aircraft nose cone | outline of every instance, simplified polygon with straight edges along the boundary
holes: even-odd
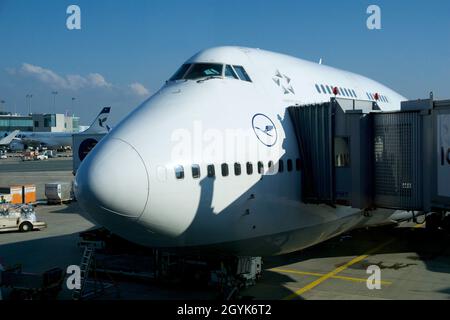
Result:
[[[149,190],[149,181],[146,167],[141,157],[135,148],[124,140],[113,138],[105,138],[109,140],[102,142],[95,148],[91,152],[84,160],[78,170],[75,180],[75,194],[82,207],[98,222],[105,225],[111,215],[124,217],[132,219],[138,219],[143,213],[147,205]]]

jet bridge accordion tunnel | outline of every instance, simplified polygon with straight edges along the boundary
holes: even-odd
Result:
[[[379,208],[413,211],[450,211],[450,101],[434,101],[430,99],[403,102],[400,111],[390,112],[382,112],[376,103],[365,101],[332,98],[329,103],[288,107],[288,111],[295,130],[303,166],[302,175],[302,198],[305,203],[325,203],[331,205],[345,205],[364,210]]]

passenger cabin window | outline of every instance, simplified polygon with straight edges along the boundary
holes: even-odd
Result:
[[[261,161],[259,162],[258,163],[258,173],[261,174],[264,172],[264,165]]]
[[[269,174],[274,174],[276,173],[276,169],[274,165],[274,162],[273,161],[269,161],[268,164],[268,170]]]
[[[296,169],[297,171],[301,171],[301,162],[299,158],[297,158],[296,161]]]
[[[222,175],[223,177],[227,177],[229,174],[229,169],[228,164],[224,163],[221,166]]]
[[[196,165],[192,165],[192,177],[195,179],[199,179],[200,177],[200,166],[195,164]]]
[[[350,95],[347,89],[345,87],[344,90],[346,96],[350,96]]]
[[[226,65],[225,70],[225,77],[230,78],[239,79],[237,75],[233,69],[230,65]]]
[[[241,165],[239,163],[235,163],[234,166],[234,170],[235,176],[240,176],[241,174]]]
[[[253,173],[253,164],[251,162],[247,162],[246,167],[247,176],[248,175],[252,175]]]
[[[221,64],[203,63],[196,63],[198,64],[193,64],[191,68],[189,69],[184,77],[184,79],[193,80],[199,79],[207,77],[221,77],[222,75],[223,65]]]
[[[175,168],[175,173],[176,179],[180,180],[183,179],[184,179],[184,170],[183,166],[178,166],[176,167]]]
[[[245,70],[242,66],[233,66],[233,67],[240,79],[245,81],[252,82],[252,81]]]
[[[290,172],[293,170],[293,161],[290,159],[288,159],[287,162],[287,171]]]
[[[211,178],[215,177],[215,166],[213,165],[208,165],[207,168],[207,175],[210,179]]]
[[[284,164],[283,160],[280,159],[279,161],[279,165],[278,172],[281,173],[284,171]]]

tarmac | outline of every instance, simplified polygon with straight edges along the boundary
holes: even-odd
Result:
[[[264,258],[262,277],[257,284],[242,291],[241,295],[254,300],[355,300],[368,299],[411,300],[450,299],[450,235],[443,231],[432,232],[425,229],[423,225],[417,225],[413,223],[404,223],[399,226],[391,226],[357,230],[302,251],[283,256]],[[48,223],[48,229],[26,233],[9,232],[0,234],[0,261],[5,265],[21,264],[25,272],[42,272],[56,266],[66,269],[69,265],[81,263],[82,250],[77,245],[79,232],[95,228],[95,223],[74,203],[52,206],[40,205],[35,208],[39,219]],[[69,181],[73,180],[71,159],[52,159],[45,161],[24,162],[14,159],[0,160],[0,186],[27,183],[37,184],[38,199],[44,199],[43,189],[46,182]],[[116,287],[107,290],[104,295],[96,297],[96,299],[129,299],[171,300],[198,299],[209,300],[218,298],[214,290],[193,285],[173,286],[139,282],[119,281]],[[369,288],[367,284],[369,267],[380,272],[379,288]],[[65,286],[58,299],[70,299],[72,293]]]

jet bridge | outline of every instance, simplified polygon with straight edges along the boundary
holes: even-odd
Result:
[[[326,203],[330,205],[346,205],[364,210],[383,208],[412,211],[441,212],[450,211],[450,101],[435,101],[431,99],[402,102],[401,111],[389,112],[382,112],[376,103],[365,101],[332,98],[329,103],[288,107],[288,110],[295,129],[303,166],[302,175],[302,198],[305,203]]]

